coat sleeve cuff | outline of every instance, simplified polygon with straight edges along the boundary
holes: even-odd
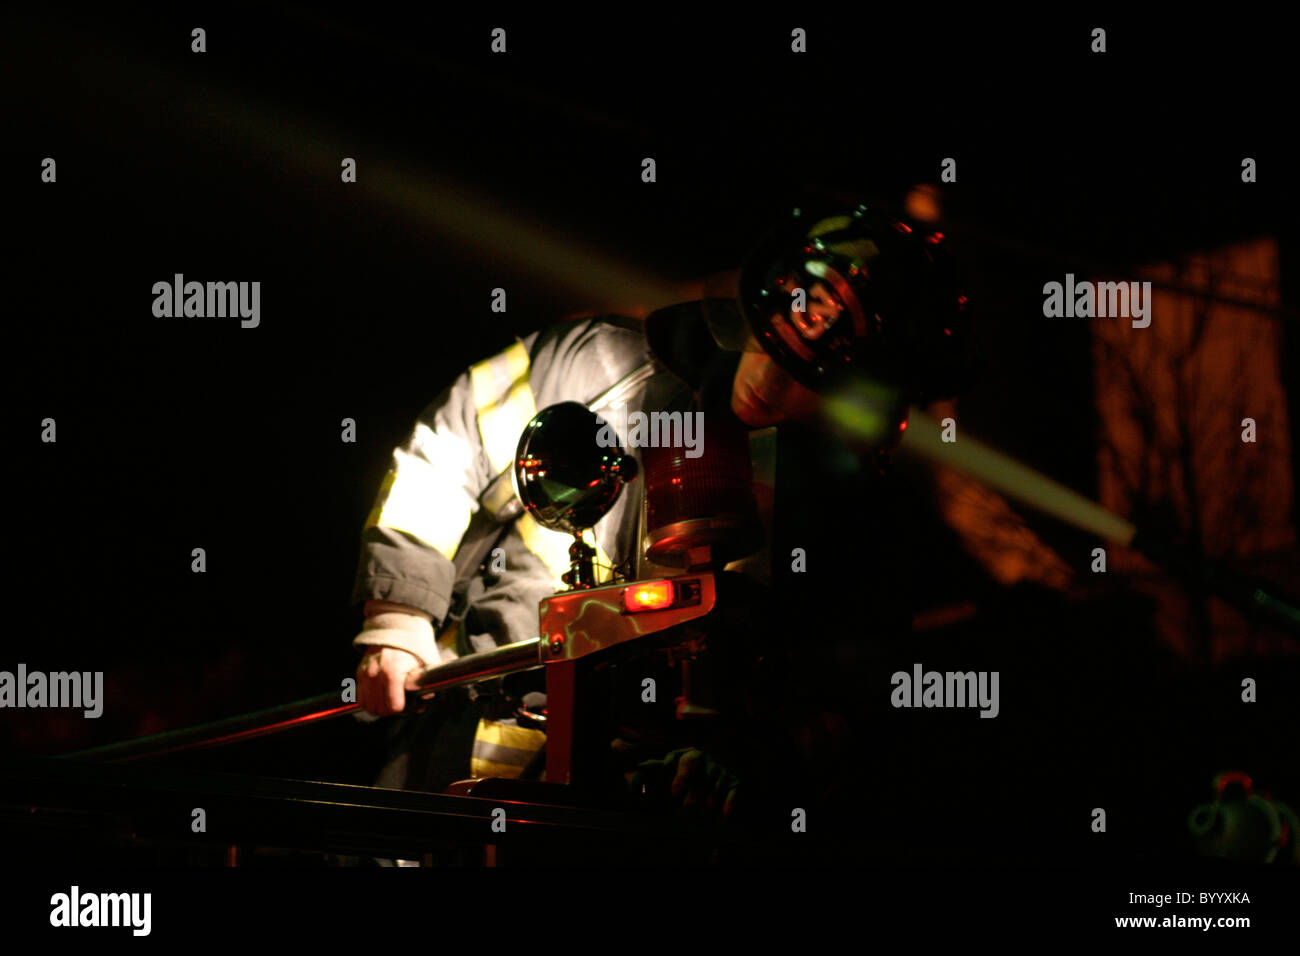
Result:
[[[433,666],[443,661],[434,637],[432,624],[421,617],[397,612],[384,612],[367,619],[361,632],[353,639],[353,644],[359,651],[374,646],[394,647],[409,652],[419,659],[422,666],[426,668]]]
[[[353,588],[352,603],[359,606],[370,600],[380,600],[419,608],[430,614],[435,622],[441,622],[447,614],[455,579],[454,564],[441,553],[400,530],[376,526],[363,531],[361,555]]]

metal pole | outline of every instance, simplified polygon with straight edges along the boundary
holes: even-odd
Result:
[[[128,740],[63,755],[64,759],[85,759],[123,762],[171,753],[220,746],[265,736],[360,710],[360,705],[341,703],[340,691],[332,692],[209,723]],[[541,667],[539,652],[541,642],[535,638],[458,658],[425,671],[407,685],[408,707],[431,693],[510,673]]]

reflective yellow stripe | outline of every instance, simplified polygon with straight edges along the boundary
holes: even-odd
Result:
[[[530,513],[524,512],[516,523],[520,534],[526,546],[543,560],[553,574],[553,585],[557,591],[567,588],[560,576],[570,569],[569,550],[574,540],[571,535],[544,527],[537,522]],[[613,564],[596,540],[596,561],[607,569]],[[602,568],[597,568],[596,580],[602,584],[611,575]]]
[[[518,778],[522,773],[523,768],[510,764],[504,764],[472,757],[471,764],[471,777],[478,778],[491,777]]]
[[[475,739],[483,742],[533,752],[539,749],[545,743],[546,735],[543,731],[485,719],[480,719]]]
[[[517,528],[526,546],[543,560],[552,573],[552,585],[557,591],[566,587],[560,576],[570,568],[568,552],[573,540],[571,535],[546,528],[540,525],[529,512],[524,512],[516,522]]]
[[[480,718],[476,731],[475,742],[510,748],[520,752],[521,760],[526,753],[529,759],[545,744],[546,736],[542,731]],[[526,763],[506,763],[474,756],[471,759],[471,777],[498,777],[517,778],[522,772]]]
[[[409,445],[395,452],[394,466],[386,473],[375,505],[367,519],[366,528],[378,525],[407,532],[453,560],[478,502],[471,490],[478,457],[469,440],[447,427],[435,431],[422,422],[418,423]],[[479,424],[479,438],[495,474],[510,465],[520,434],[535,412],[534,399],[528,382],[529,356],[522,342],[517,342],[499,354],[470,368],[471,387]]]
[[[444,651],[448,651],[453,658],[457,656],[456,651],[458,641],[460,621],[452,620],[437,634],[436,639],[440,654],[444,659],[448,656]]]
[[[530,359],[522,342],[517,342],[501,353],[472,367],[470,372],[482,443],[495,474],[513,466],[515,452],[524,429],[537,411],[529,381]],[[569,535],[542,527],[526,512],[517,521],[517,527],[526,546],[543,560],[552,573],[554,586],[557,590],[565,588],[560,576],[570,567],[568,553],[572,540]],[[607,567],[612,563],[597,543],[597,561]],[[598,581],[609,576],[598,572]]]
[[[421,422],[416,428],[411,448],[419,454],[402,449],[395,451],[393,465],[382,480],[375,504],[366,521],[366,528],[378,525],[406,532],[435,548],[449,559],[454,557],[477,502],[466,487],[464,464],[473,460],[473,452],[466,440],[450,432],[436,433]]]
[[[364,528],[368,528],[379,525],[384,506],[396,479],[396,472],[390,469],[383,478],[372,509],[367,518]]]
[[[481,440],[494,474],[501,472],[512,464],[519,439],[527,423],[536,413],[535,401],[528,379],[530,363],[528,353],[522,342],[517,342],[499,354],[473,366],[470,371]]]

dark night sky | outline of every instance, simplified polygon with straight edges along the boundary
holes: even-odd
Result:
[[[647,7],[609,6],[606,19],[562,15],[498,21],[468,13],[334,16],[277,6],[145,17],[123,12],[14,21],[6,32],[5,220],[11,240],[5,306],[9,533],[7,667],[102,669],[122,705],[98,720],[5,720],[0,745],[47,753],[322,693],[352,671],[358,614],[348,606],[359,531],[390,453],[419,410],[453,375],[527,331],[590,306],[452,247],[418,217],[339,183],[337,152],[297,131],[293,162],[268,150],[227,104],[243,103],[272,128],[330,131],[360,164],[397,158],[430,178],[472,186],[497,206],[677,279],[735,265],[758,231],[805,187],[898,204],[911,184],[936,181],[941,157],[957,157],[960,177],[944,194],[976,311],[987,374],[963,409],[972,431],[1088,494],[1095,491],[1087,329],[1041,323],[1041,285],[1086,257],[1122,267],[1248,235],[1288,235],[1297,195],[1281,60],[1258,38],[1284,32],[1258,20],[1247,31],[1216,24],[1155,25],[1111,18],[1108,54],[1088,54],[1089,17],[1062,15],[1009,26],[998,12],[951,22],[934,14],[791,17],[810,32],[810,54],[791,55],[785,20],[733,21],[684,13],[660,24]],[[149,287],[179,271],[200,279],[259,279],[263,285],[263,327],[153,319]],[[487,289],[509,287],[508,316],[487,313]],[[1242,155],[1257,156],[1261,182],[1245,188],[1238,175]],[[508,56],[488,53],[488,31],[508,28]],[[58,445],[40,445],[37,422],[57,418]],[[58,186],[38,182],[39,161],[57,157]],[[189,52],[191,26],[207,28],[209,53]],[[659,182],[640,183],[639,160],[656,156]],[[358,444],[337,440],[342,417],[358,420]],[[209,573],[189,572],[192,547],[207,548]]]

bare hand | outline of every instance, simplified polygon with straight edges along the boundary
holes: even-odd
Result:
[[[405,706],[405,682],[408,675],[423,668],[418,657],[397,647],[375,646],[368,649],[358,665],[356,674],[358,695],[358,702],[362,709],[377,716],[402,712]]]

